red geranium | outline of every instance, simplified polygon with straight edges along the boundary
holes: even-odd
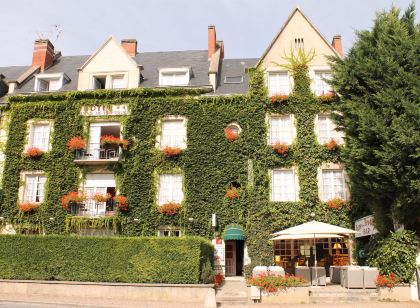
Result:
[[[289,146],[285,143],[282,143],[278,142],[273,145],[272,146],[273,150],[278,154],[284,157],[286,157],[288,154],[289,150]]]
[[[73,191],[61,197],[61,204],[63,208],[67,209],[70,204],[73,203],[79,203],[83,202],[86,198],[84,194],[80,192],[76,191]]]
[[[127,211],[128,209],[128,200],[125,196],[121,195],[118,195],[113,198],[116,203],[118,208],[123,211]]]
[[[328,102],[332,100],[335,96],[335,92],[331,91],[328,92],[324,94],[322,94],[318,97],[322,100],[320,101]]]
[[[225,136],[231,143],[239,138],[239,132],[228,127],[224,129],[225,135]]]
[[[182,207],[181,204],[174,202],[170,202],[165,204],[164,204],[159,207],[159,212],[167,216],[172,216],[176,215],[181,207]]]
[[[289,96],[290,95],[282,94],[275,94],[271,96],[270,99],[272,103],[275,103],[287,100]]]
[[[334,197],[326,202],[327,206],[330,208],[334,209],[338,209],[347,204],[347,202],[338,197]]]
[[[328,151],[333,151],[337,149],[338,149],[339,146],[336,140],[332,138],[325,144],[325,145]]]
[[[72,137],[67,143],[67,145],[68,149],[72,151],[85,149],[86,147],[86,143],[82,137],[76,136],[77,137]]]
[[[236,187],[232,187],[228,189],[225,195],[225,198],[232,200],[238,198],[239,194],[237,189]]]
[[[42,156],[43,152],[43,151],[38,148],[34,147],[31,147],[27,149],[25,153],[25,156],[29,158],[38,158]]]
[[[222,273],[217,273],[214,277],[214,283],[217,288],[220,288],[225,279],[225,278]]]
[[[119,146],[121,143],[121,139],[118,137],[117,137],[110,135],[104,135],[100,137],[100,144],[104,146],[113,145]]]
[[[389,275],[378,275],[375,281],[376,286],[379,287],[386,287],[391,288],[395,287],[396,284],[400,282],[400,279],[397,277],[395,275],[392,271]]]
[[[284,276],[277,275],[266,272],[267,273],[262,273],[255,277],[246,280],[248,283],[254,286],[256,286],[262,289],[268,293],[274,293],[282,289],[289,287],[295,287],[303,284],[307,282],[303,278],[296,276],[287,274]]]
[[[19,205],[19,210],[23,212],[29,212],[38,208],[38,204],[37,204],[33,202],[21,202]]]
[[[107,193],[105,194],[96,194],[91,198],[97,202],[107,202],[112,197],[111,194]]]
[[[178,147],[164,147],[163,150],[163,155],[167,158],[174,157],[180,155],[182,151],[182,149]]]

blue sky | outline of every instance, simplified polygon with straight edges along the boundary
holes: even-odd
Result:
[[[91,55],[111,34],[118,39],[129,38],[137,38],[140,51],[191,50],[207,49],[207,25],[216,24],[217,38],[225,41],[225,58],[260,57],[263,52],[295,7],[299,6],[326,38],[329,42],[336,33],[342,34],[344,47],[347,50],[353,43],[355,39],[354,30],[371,28],[376,11],[390,8],[392,4],[405,9],[412,0],[305,0],[298,1],[286,0],[120,0],[20,0],[10,1],[0,0],[2,42],[0,46],[0,66],[21,65],[30,65],[34,40],[38,37],[38,33],[45,33],[53,38],[53,25],[59,24],[64,29],[59,38],[54,44],[65,55]],[[418,8],[420,1],[415,1]]]

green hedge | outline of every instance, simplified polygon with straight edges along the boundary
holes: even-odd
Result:
[[[206,261],[211,260],[212,254],[212,246],[210,242],[200,237],[167,238],[145,237],[104,238],[94,237],[59,236],[55,235],[47,236],[4,235],[0,237],[0,279],[56,280],[81,281],[163,283],[199,283],[202,269]]]

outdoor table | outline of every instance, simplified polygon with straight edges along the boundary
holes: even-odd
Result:
[[[302,277],[305,281],[310,282],[311,282],[311,277],[310,268],[306,266],[300,266],[295,268],[295,276],[297,276]]]
[[[325,267],[311,267],[311,269],[312,285],[325,286],[326,284],[326,272]]]

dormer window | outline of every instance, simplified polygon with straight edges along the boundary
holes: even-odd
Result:
[[[190,68],[186,67],[184,68],[164,69],[160,69],[159,72],[159,85],[162,86],[187,86],[189,83],[191,72]]]
[[[243,76],[225,76],[224,83],[227,84],[239,84],[243,83]]]
[[[119,74],[102,74],[94,75],[92,78],[92,86],[91,88],[95,90],[100,89],[126,89],[127,87],[127,79],[125,74],[121,73]]]
[[[61,74],[39,74],[35,75],[35,84],[34,91],[37,92],[44,92],[57,91],[61,89],[64,84],[64,83],[69,81],[69,78],[63,73],[59,73]]]

